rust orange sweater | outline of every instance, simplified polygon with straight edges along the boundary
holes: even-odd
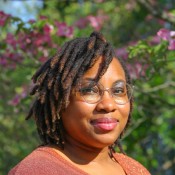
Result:
[[[51,148],[47,147],[40,147],[35,150],[30,154],[10,171],[8,175],[88,175],[87,173],[80,169],[75,166],[68,161],[66,160]],[[127,175],[150,175],[150,174],[140,163],[129,157],[125,155],[118,153],[114,154],[114,155],[119,164],[122,166],[126,174]]]

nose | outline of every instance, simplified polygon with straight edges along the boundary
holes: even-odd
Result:
[[[104,113],[115,112],[113,111],[117,110],[117,105],[113,98],[108,91],[104,91],[104,93],[101,100],[97,103],[96,108],[97,111],[100,112],[106,112]]]

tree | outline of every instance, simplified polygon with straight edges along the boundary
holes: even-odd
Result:
[[[116,54],[128,62],[128,68],[133,79],[133,83],[135,87],[135,104],[133,114],[132,124],[125,134],[123,141],[123,146],[128,155],[133,157],[142,163],[155,175],[165,174],[166,175],[173,174],[175,161],[174,158],[175,153],[174,138],[174,127],[175,121],[174,117],[175,107],[175,73],[174,69],[175,65],[175,42],[173,29],[175,24],[174,1],[163,1],[157,2],[153,0],[145,1],[146,0],[113,1],[98,0],[94,1],[43,1],[43,8],[38,13],[37,19],[24,22],[19,18],[0,12],[0,30],[1,34],[0,53],[0,77],[1,81],[0,96],[0,117],[1,139],[0,143],[2,147],[0,154],[1,167],[0,172],[6,174],[10,167],[17,163],[35,147],[39,144],[33,121],[25,122],[24,120],[31,102],[32,98],[28,96],[31,86],[30,79],[36,68],[56,52],[65,41],[73,37],[83,36],[91,33],[92,30],[102,31],[108,40],[111,40],[116,49]]]

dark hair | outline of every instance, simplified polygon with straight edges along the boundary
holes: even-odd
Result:
[[[81,78],[85,72],[93,66],[100,56],[103,56],[103,60],[100,69],[96,78],[96,82],[100,79],[107,69],[110,63],[115,56],[115,52],[110,43],[107,42],[101,33],[93,32],[90,37],[84,38],[77,38],[70,41],[66,42],[58,53],[43,64],[33,76],[32,78],[35,85],[31,91],[31,95],[37,94],[37,97],[32,106],[26,119],[27,119],[33,116],[36,122],[38,132],[41,139],[44,145],[49,144],[54,144],[60,147],[60,148],[64,148],[63,128],[62,121],[59,115],[60,111],[64,109],[68,106],[69,102],[69,98],[72,88],[76,86]],[[124,62],[118,58],[125,72],[126,80],[128,84],[131,84],[130,78]],[[115,143],[109,147],[111,152],[115,152],[114,147],[118,146],[122,152],[122,150],[118,138]],[[129,118],[126,127],[127,127],[130,121],[131,116],[131,112],[130,110]],[[132,98],[131,100],[131,111],[132,109]]]

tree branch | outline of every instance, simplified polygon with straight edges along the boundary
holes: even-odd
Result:
[[[164,20],[172,24],[175,24],[175,16],[171,15],[170,14],[166,12],[161,9],[160,9],[157,7],[153,6],[146,0],[136,0],[136,1],[147,9],[151,14],[157,18]]]
[[[144,93],[149,93],[158,91],[162,89],[164,89],[171,86],[174,87],[175,87],[175,82],[173,81],[169,81],[165,82],[165,83],[151,88],[147,90],[144,90]]]

